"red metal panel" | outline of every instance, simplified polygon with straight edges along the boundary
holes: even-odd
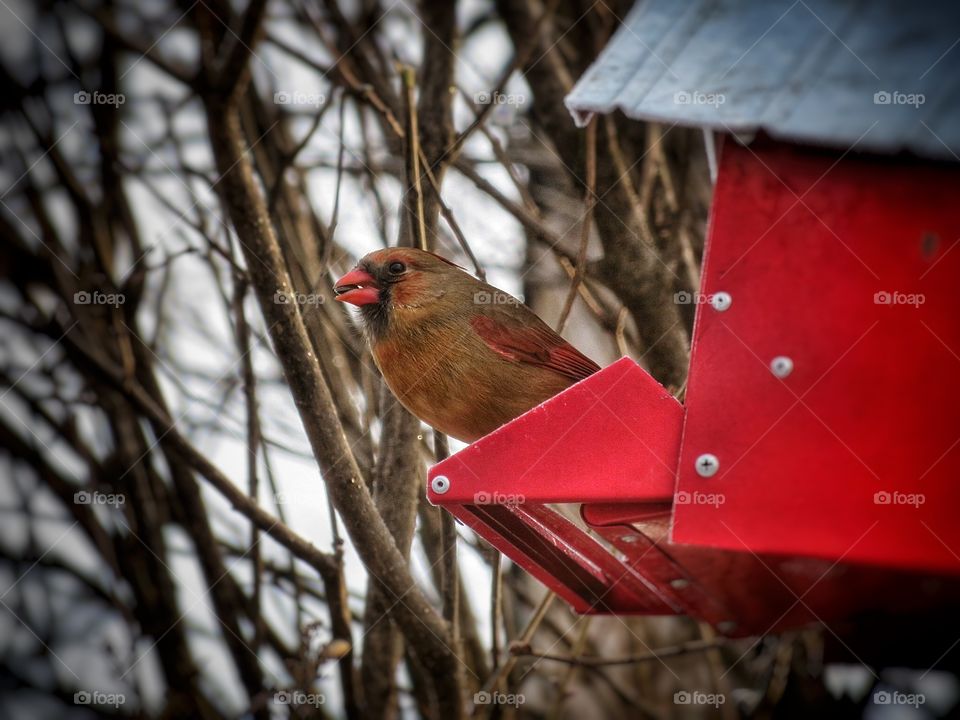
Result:
[[[453,506],[446,508],[583,614],[686,614],[710,623],[722,634],[735,637],[757,635],[821,623],[828,624],[832,633],[845,633],[860,617],[893,617],[922,612],[942,612],[960,602],[960,582],[955,579],[803,557],[764,556],[748,552],[672,544],[668,539],[670,512],[642,505],[623,506],[618,514],[612,506],[587,506],[583,513],[598,534],[614,549],[613,554],[556,511],[540,505],[506,506]],[[625,511],[632,508],[638,514],[632,518]]]
[[[730,636],[760,635],[815,624],[827,624],[836,638],[867,618],[886,618],[888,623],[898,616],[949,611],[960,601],[960,580],[870,566],[803,557],[787,557],[669,543],[669,514],[653,517],[645,513],[643,519],[627,524],[616,523],[597,527],[598,532],[619,550],[638,573],[662,589],[687,615],[710,622],[721,633]],[[946,648],[939,648],[930,662]]]
[[[576,612],[583,614],[638,613],[663,615],[677,613],[681,608],[668,593],[616,558],[605,548],[575,525],[555,511],[542,505],[454,505],[445,507],[459,519],[569,603]]]
[[[428,499],[435,504],[504,504],[508,502],[592,502],[669,501],[673,496],[683,414],[682,405],[631,359],[623,358],[528,412],[430,469],[429,479],[444,475],[449,481],[449,490],[441,496],[434,492],[428,481]]]
[[[430,501],[445,508],[563,598],[579,613],[623,613],[676,614],[681,608],[668,589],[661,588],[575,524],[543,503],[601,500],[628,508],[627,516],[667,510],[673,497],[683,415],[682,406],[631,359],[621,359],[430,469],[427,493]],[[445,476],[445,492],[436,493],[434,479]]]
[[[702,287],[704,293],[729,292],[733,302],[725,312],[701,304],[695,330],[672,540],[745,552],[785,554],[947,572],[960,572],[960,482],[960,249],[960,169],[924,163],[821,153],[775,144],[745,148],[727,142],[715,192]],[[693,465],[703,452],[719,458],[719,472],[701,478]],[[793,372],[779,379],[769,365],[779,355],[793,359]]]

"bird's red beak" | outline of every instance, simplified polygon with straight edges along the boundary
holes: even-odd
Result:
[[[380,290],[373,276],[359,268],[355,268],[339,279],[334,286],[335,299],[340,302],[344,302],[359,306],[379,302],[380,296]]]

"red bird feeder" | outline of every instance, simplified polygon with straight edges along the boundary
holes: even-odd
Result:
[[[960,485],[957,481],[960,458],[960,251],[951,252],[960,235],[959,169],[911,160],[846,157],[766,141],[747,148],[728,141],[721,158],[707,241],[693,339],[686,406],[680,404],[631,359],[620,360],[436,465],[429,473],[428,499],[445,508],[563,598],[579,613],[688,614],[731,636],[760,634],[820,622],[843,629],[859,618],[945,611],[960,600]]]
[[[952,52],[960,8],[955,2],[906,9],[891,3],[826,2],[817,7],[759,0],[725,3],[649,0],[637,4],[565,101],[577,122],[617,110],[634,119],[702,129],[715,186],[698,296],[675,299],[696,304],[686,401],[683,407],[631,359],[622,359],[440,463],[430,473],[428,495],[564,598],[579,613],[685,614],[707,621],[725,636],[752,635],[822,623],[850,656],[897,662],[950,663],[960,622],[960,291],[960,102],[948,90],[960,75],[960,51]]]

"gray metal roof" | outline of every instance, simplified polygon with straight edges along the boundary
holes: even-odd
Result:
[[[617,108],[632,118],[742,133],[762,129],[773,137],[826,146],[890,153],[906,150],[925,156],[960,162],[960,2],[880,0],[639,0],[595,63],[583,75],[565,101],[578,124],[584,124],[592,113],[609,113]]]

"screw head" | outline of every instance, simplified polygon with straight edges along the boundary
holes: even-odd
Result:
[[[791,358],[786,356],[777,356],[771,361],[770,366],[771,372],[777,377],[783,379],[790,375],[794,367],[794,364]]]
[[[439,494],[444,494],[449,491],[451,485],[450,481],[446,476],[438,475],[431,480],[431,487],[434,493]]]
[[[670,581],[671,587],[677,590],[681,590],[686,589],[689,585],[689,581],[684,578],[677,578]]]
[[[709,302],[714,309],[719,312],[724,312],[729,309],[732,303],[732,296],[728,293],[724,291],[720,291],[711,295]]]
[[[621,541],[625,543],[634,543],[638,541],[637,536],[633,535],[624,535],[620,537]]]
[[[710,453],[704,453],[697,457],[695,464],[696,472],[702,477],[708,478],[716,474],[719,469],[719,461],[717,457]]]

